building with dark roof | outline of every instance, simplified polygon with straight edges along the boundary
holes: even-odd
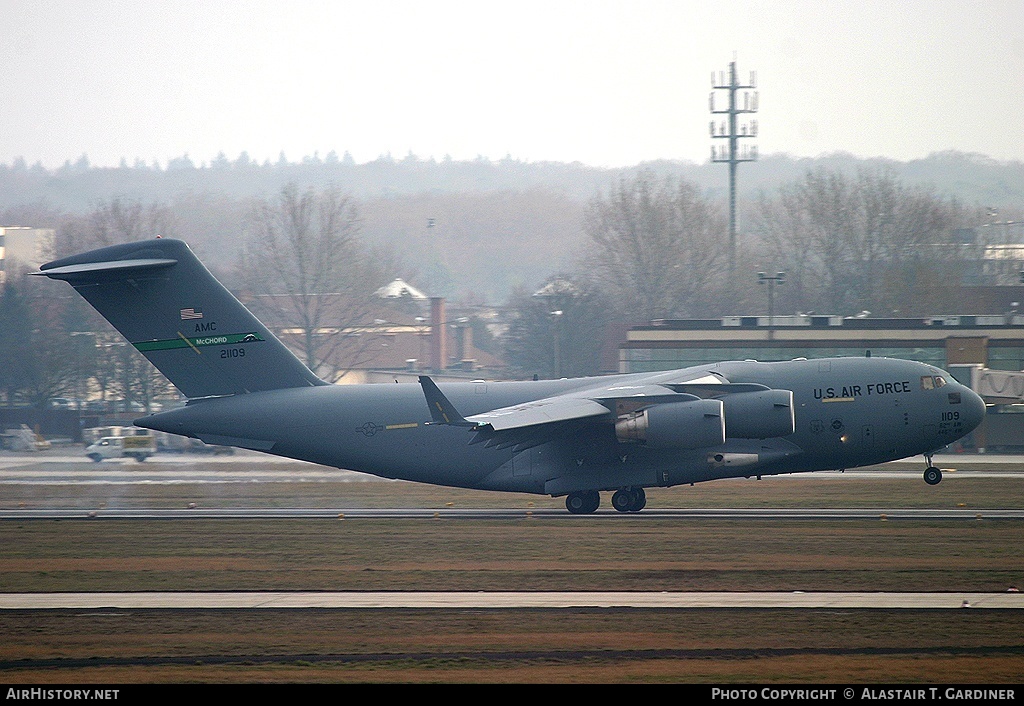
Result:
[[[789,360],[800,357],[810,358],[872,355],[920,361],[944,368],[957,365],[979,365],[997,370],[1024,371],[1024,316],[1011,313],[1004,315],[970,316],[938,316],[923,318],[870,318],[827,316],[742,316],[695,320],[657,320],[648,325],[631,327],[619,349],[619,372],[640,372],[671,369],[730,359],[770,361]]]

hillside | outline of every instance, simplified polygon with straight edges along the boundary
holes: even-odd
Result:
[[[0,219],[3,225],[58,227],[65,214],[80,215],[115,197],[165,205],[173,216],[170,234],[188,240],[198,251],[228,269],[236,260],[252,200],[275,195],[285,183],[319,187],[335,185],[359,199],[364,240],[397,254],[418,285],[436,294],[476,301],[501,302],[517,287],[532,287],[554,272],[572,269],[586,246],[584,220],[588,201],[599,192],[642,169],[695,181],[713,198],[727,198],[727,171],[722,164],[659,161],[620,169],[605,169],[578,164],[479,159],[467,162],[422,160],[412,155],[397,160],[386,157],[362,164],[334,156],[306,158],[297,163],[255,164],[244,155],[197,166],[184,156],[162,165],[124,165],[119,168],[91,168],[86,157],[53,171],[23,163],[0,164]],[[770,192],[820,166],[852,173],[859,168],[885,165],[907,184],[924,184],[967,205],[997,209],[1000,214],[1024,213],[1024,162],[1001,162],[973,154],[944,151],[916,161],[862,160],[842,153],[801,160],[784,155],[770,155],[740,168],[739,190],[741,209],[762,191]]]

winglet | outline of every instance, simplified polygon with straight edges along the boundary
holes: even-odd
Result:
[[[476,427],[477,425],[462,417],[429,376],[421,375],[419,379],[433,420],[428,424],[444,424],[454,426]]]

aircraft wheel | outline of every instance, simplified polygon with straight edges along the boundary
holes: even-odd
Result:
[[[636,501],[637,495],[633,489],[623,488],[616,491],[612,497],[612,505],[614,509],[620,512],[629,512]]]
[[[635,498],[629,508],[629,512],[640,512],[646,505],[646,495],[643,488],[635,488],[633,493]]]
[[[595,512],[598,508],[600,504],[600,494],[596,491],[581,491],[568,494],[565,503],[570,513],[575,514],[587,514]]]
[[[924,479],[927,484],[932,485],[937,485],[942,479],[942,474],[940,469],[931,465],[924,471]]]
[[[568,511],[573,514],[583,514],[586,510],[586,502],[583,496],[579,493],[570,493],[566,498],[565,504]]]

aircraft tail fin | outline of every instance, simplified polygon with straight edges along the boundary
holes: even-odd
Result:
[[[68,282],[138,350],[188,398],[228,395],[266,390],[329,384],[319,379],[209,272],[183,241],[171,239],[154,240],[106,247],[44,264],[36,274]]]

